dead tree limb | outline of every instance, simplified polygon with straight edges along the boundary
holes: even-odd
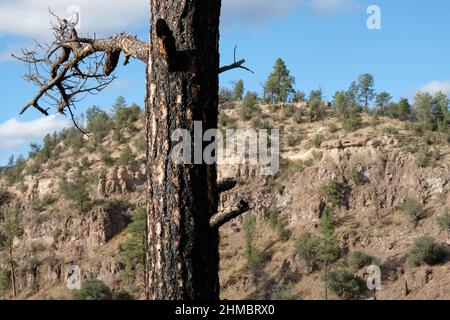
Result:
[[[232,178],[227,178],[218,182],[217,186],[219,195],[220,194],[233,189],[237,184],[237,183],[236,179]]]
[[[211,228],[215,228],[217,229],[219,228],[228,222],[243,214],[251,209],[248,203],[244,200],[240,200],[235,206],[228,208],[225,209],[221,211],[215,215],[210,219],[210,224]]]
[[[79,37],[75,28],[77,22],[74,24],[51,13],[56,19],[56,23],[52,23],[52,28],[54,40],[49,44],[37,44],[34,50],[22,50],[23,56],[19,57],[14,55],[12,56],[28,65],[28,73],[24,75],[26,80],[35,84],[39,89],[34,98],[20,111],[21,115],[32,106],[46,116],[51,107],[55,107],[58,112],[64,114],[68,110],[72,118],[74,105],[82,99],[85,94],[95,94],[100,92],[108,86],[115,78],[112,74],[118,66],[120,55],[124,54],[125,58],[124,65],[128,64],[131,57],[146,63],[148,58],[149,50],[149,44],[138,39],[132,35],[123,33],[107,38],[99,39],[95,37]],[[42,107],[43,103],[50,106]]]
[[[230,70],[237,69],[243,69],[253,74],[255,73],[250,69],[244,66],[246,60],[244,59],[237,61],[236,58],[236,52],[237,46],[235,46],[234,51],[234,63],[231,64],[220,68],[219,70],[219,74]]]

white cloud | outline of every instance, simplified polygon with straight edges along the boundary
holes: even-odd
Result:
[[[86,33],[95,33],[102,35],[129,30],[133,25],[148,24],[150,12],[149,1],[139,0],[116,1],[106,0],[22,0],[8,1],[0,0],[0,35],[7,34],[44,38],[48,36],[50,27],[49,22],[50,15],[47,8],[50,8],[61,17],[69,17],[68,10],[72,4],[78,6],[81,12],[81,32]],[[284,16],[291,13],[301,5],[304,0],[223,0],[223,20],[241,23],[265,22],[268,18]]]
[[[361,6],[360,2],[356,0],[310,0],[308,5],[315,13],[324,15],[325,14],[331,14],[347,12],[355,10],[360,8]]]
[[[2,1],[0,3],[0,33],[38,37],[45,37],[49,32],[49,8],[61,17],[69,17],[68,10],[73,4],[80,8],[81,16],[81,31],[99,34],[124,31],[135,25],[148,20],[150,10],[148,1],[138,0],[117,1],[105,0],[44,0],[40,1],[28,0]]]
[[[67,119],[62,118],[56,115],[52,115],[50,116],[27,122],[18,121],[18,120],[14,118],[0,124],[0,154],[5,153],[11,150],[11,151],[17,148],[21,148],[32,142],[41,140],[46,134],[61,130],[71,125],[71,122]]]
[[[287,15],[292,13],[299,8],[303,1],[301,0],[223,0],[223,14],[226,25],[231,22],[238,23],[244,22],[245,23],[262,23],[273,17],[278,17]]]
[[[450,96],[450,80],[446,80],[442,81],[433,81],[427,84],[418,90],[421,92],[427,92],[431,94],[434,94],[440,92]]]

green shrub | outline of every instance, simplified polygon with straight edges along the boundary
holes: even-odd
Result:
[[[293,115],[293,119],[295,123],[300,124],[303,122],[304,113],[299,109],[297,109]]]
[[[450,211],[449,209],[445,209],[445,211],[442,215],[437,218],[437,223],[440,229],[444,231],[450,231]]]
[[[353,132],[360,128],[362,124],[362,118],[359,114],[355,114],[354,116],[343,119],[342,122],[343,129],[348,132]]]
[[[402,212],[414,222],[420,221],[421,220],[426,217],[426,212],[422,207],[418,200],[409,197],[405,199],[405,200],[402,207]]]
[[[73,182],[68,182],[64,176],[62,179],[60,185],[60,191],[63,196],[69,200],[73,202],[74,209],[79,213],[85,213],[89,211],[92,207],[92,202],[88,190],[88,179],[80,174],[79,173]]]
[[[11,195],[9,191],[5,189],[1,186],[0,187],[0,203],[2,203],[2,204],[7,202],[11,197]]]
[[[108,114],[97,107],[93,106],[86,111],[87,130],[93,134],[95,143],[99,143],[108,135],[110,131],[112,126]]]
[[[359,251],[353,251],[348,257],[348,264],[351,268],[355,270],[359,270],[367,266],[369,266],[376,262],[375,258],[363,252]]]
[[[74,300],[112,300],[112,293],[109,287],[105,285],[102,281],[93,279],[90,279],[82,281],[81,289],[74,293]]]
[[[415,159],[415,165],[421,168],[424,168],[428,166],[430,160],[429,157],[429,150],[426,146],[422,146],[416,154]]]
[[[84,169],[88,169],[90,166],[90,162],[88,157],[86,156],[84,156],[80,161],[80,168],[84,170]]]
[[[262,268],[262,265],[265,260],[264,254],[260,250],[256,248],[254,244],[256,224],[256,218],[248,214],[244,219],[243,229],[245,236],[246,248],[245,252],[247,261],[247,265],[252,271],[256,271]]]
[[[146,135],[140,135],[134,142],[134,146],[135,146],[137,150],[143,153],[145,153],[147,149],[147,140],[145,136]]]
[[[431,265],[435,265],[439,263],[443,260],[444,256],[444,252],[443,248],[439,245],[435,243],[434,239],[428,236],[424,236],[416,239],[407,254],[408,263],[413,266],[419,266],[424,264]]]
[[[220,126],[226,128],[234,125],[236,121],[233,117],[230,116],[223,112],[219,114],[219,116],[218,121]]]
[[[40,201],[37,201],[33,204],[32,208],[35,213],[40,213],[44,211],[45,211],[46,207],[51,205],[56,202],[56,199],[50,195],[46,194]]]
[[[277,300],[284,301],[295,300],[294,293],[294,286],[292,282],[289,282],[281,287],[281,288],[272,294],[271,299],[277,301]]]
[[[270,121],[269,121],[266,119],[261,119],[260,117],[256,117],[252,122],[252,127],[255,129],[271,129],[272,127]]]
[[[356,169],[354,167],[350,172],[349,177],[350,175],[350,179],[354,184],[358,185],[361,185],[364,181],[364,177],[362,173]]]
[[[130,147],[128,145],[122,152],[118,160],[118,164],[121,166],[126,166],[130,164],[131,162],[135,160],[135,157]]]
[[[297,135],[290,134],[289,136],[288,134],[287,140],[287,144],[289,147],[293,147],[297,145],[298,145],[300,139],[299,138]]]
[[[69,128],[71,129],[66,129],[62,134],[64,140],[64,144],[72,149],[74,153],[78,153],[85,143],[83,134],[75,128]]]
[[[346,204],[347,202],[349,192],[348,187],[341,183],[335,178],[334,178],[325,186],[324,191],[328,203],[329,203],[334,206],[342,206]]]
[[[374,115],[369,119],[369,123],[370,127],[375,128],[380,124],[380,123],[379,119],[377,115]]]
[[[124,300],[122,301],[130,300],[134,300],[134,299],[133,295],[128,292],[124,290],[122,290],[114,294],[114,300]]]
[[[312,145],[317,148],[320,148],[321,144],[327,139],[321,134],[315,134],[311,140]]]
[[[103,164],[108,167],[112,167],[113,166],[115,162],[113,158],[111,157],[110,153],[106,152],[107,151],[102,151],[100,158]]]
[[[398,130],[392,127],[387,127],[383,129],[383,133],[387,134],[388,135],[394,135],[398,134]]]
[[[134,123],[138,121],[141,115],[142,110],[139,105],[133,104],[130,106],[126,106],[126,101],[122,97],[118,97],[118,98],[112,108],[114,113],[113,118],[115,130],[121,131],[124,129],[134,129]]]
[[[252,118],[254,113],[256,110],[257,100],[257,96],[256,94],[248,91],[244,98],[240,112],[240,116],[243,121],[248,121]]]
[[[328,127],[329,132],[331,133],[335,133],[339,131],[339,130],[338,126],[334,123],[330,123]]]
[[[329,276],[328,285],[331,290],[340,298],[346,300],[356,300],[361,298],[364,294],[367,288],[365,282],[360,278],[356,276],[352,273],[344,269],[338,269],[338,270],[330,272]]]
[[[5,298],[5,293],[10,289],[11,285],[11,275],[9,270],[5,269],[0,269],[0,290],[3,291],[3,295]]]
[[[306,264],[309,272],[314,271],[317,266],[319,262],[318,254],[318,250],[320,243],[320,239],[308,232],[303,232],[295,242],[294,247],[294,251],[296,256],[303,260]]]
[[[279,211],[274,208],[270,208],[269,211],[269,224],[273,230],[275,230],[280,241],[286,241],[288,240],[290,236],[290,232],[285,228],[285,223],[281,217]]]

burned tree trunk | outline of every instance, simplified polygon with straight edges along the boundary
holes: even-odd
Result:
[[[148,177],[148,253],[150,298],[170,300],[219,299],[219,281],[218,276],[219,258],[218,247],[219,237],[217,229],[210,226],[210,218],[218,211],[218,199],[216,166],[203,163],[176,165],[170,158],[174,145],[170,135],[177,129],[186,129],[194,136],[194,121],[201,121],[204,131],[213,128],[217,128],[218,106],[219,42],[219,21],[221,0],[169,0],[163,1],[151,0],[151,44],[147,74],[147,85],[148,93],[146,98],[148,147],[147,161]]]

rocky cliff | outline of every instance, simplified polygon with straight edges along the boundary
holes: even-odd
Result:
[[[341,257],[334,268],[338,268],[352,251],[363,251],[375,257],[382,272],[382,287],[378,294],[379,299],[450,299],[450,264],[447,258],[435,266],[411,266],[406,263],[407,251],[418,236],[429,235],[449,253],[450,233],[439,227],[437,221],[450,206],[450,147],[436,137],[429,147],[429,163],[425,166],[417,165],[417,151],[425,140],[404,129],[404,123],[386,119],[377,125],[367,125],[352,133],[345,132],[333,118],[320,122],[299,124],[262,108],[265,121],[272,127],[281,129],[281,169],[275,177],[260,176],[260,168],[248,165],[219,167],[220,177],[237,177],[238,187],[221,195],[221,205],[234,204],[238,198],[245,198],[254,208],[247,214],[256,218],[255,247],[265,255],[256,269],[249,267],[246,252],[246,235],[241,217],[227,224],[221,231],[221,270],[222,298],[231,299],[261,298],[266,299],[323,299],[322,272],[318,269],[311,273],[295,252],[295,240],[305,231],[316,234],[325,205],[324,187],[334,179],[346,188],[345,201],[333,211]],[[107,134],[95,147],[88,139],[78,151],[59,141],[61,153],[45,163],[33,174],[22,173],[20,180],[11,184],[2,178],[2,193],[7,194],[0,204],[0,212],[14,206],[18,210],[23,232],[14,242],[19,298],[36,299],[46,298],[63,299],[70,298],[72,293],[66,286],[67,268],[73,265],[79,266],[83,277],[100,279],[115,291],[126,289],[138,297],[143,298],[138,276],[125,279],[123,273],[125,266],[121,252],[121,245],[128,235],[126,229],[131,220],[131,211],[145,205],[145,152],[137,147],[144,125],[139,122],[134,130],[126,131],[121,142]],[[83,180],[89,196],[89,205],[74,208],[74,202],[64,194],[64,185],[73,186]],[[401,211],[407,198],[417,199],[427,215],[414,223]],[[246,127],[252,124],[239,121],[236,112],[228,109],[222,112],[234,120],[234,127]],[[124,165],[116,164],[128,145],[134,157]],[[354,270],[363,279],[368,278],[365,269]],[[2,252],[1,266],[7,266],[7,252]],[[114,162],[104,160],[106,152]],[[324,141],[315,141],[318,134]]]

